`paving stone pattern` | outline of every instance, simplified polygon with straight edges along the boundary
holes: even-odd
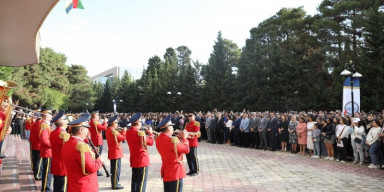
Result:
[[[362,166],[349,163],[344,163],[322,159],[313,159],[309,157],[285,152],[274,152],[223,145],[201,142],[198,151],[198,156],[200,164],[200,172],[198,176],[191,177],[187,176],[184,180],[184,192],[238,192],[273,191],[351,191],[368,191],[372,192],[376,191],[380,192],[384,192],[384,171],[377,169],[369,169],[366,164]],[[149,151],[151,164],[149,168],[147,187],[147,192],[159,192],[163,191],[163,184],[160,177],[161,159],[157,151],[155,146],[150,146]],[[129,162],[129,151],[127,143],[123,143],[124,149],[124,156],[122,160],[122,169],[120,179],[120,183],[125,187],[124,191],[130,191],[131,177],[132,173]],[[110,178],[103,177],[99,177],[99,185],[100,191],[112,191]],[[107,148],[105,141],[102,157],[108,169],[110,164],[107,158]],[[188,171],[185,155],[184,157],[186,171]]]

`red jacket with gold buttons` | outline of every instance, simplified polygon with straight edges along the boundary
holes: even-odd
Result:
[[[141,138],[138,134],[139,129],[135,126],[132,126],[126,133],[126,138],[130,151],[130,163],[132,168],[136,168],[145,167],[149,165],[150,164],[148,152],[146,148],[142,146],[142,141],[141,143],[142,136]],[[154,137],[153,133],[148,134],[150,135],[145,136],[146,144],[148,146],[152,146],[154,141],[153,137]]]
[[[88,144],[84,143],[82,139],[77,137],[71,137],[68,141],[64,143],[61,153],[61,156],[64,163],[67,171],[68,187],[67,192],[98,192],[98,183],[97,172],[102,165],[101,159],[95,159],[94,154],[89,148]],[[84,159],[81,158],[83,153]]]
[[[121,142],[125,140],[125,139],[124,135],[127,133],[123,132],[121,133],[109,126],[106,132],[106,136],[108,147],[108,159],[118,159],[123,157],[123,147],[121,146]]]
[[[89,124],[90,127],[88,128],[91,135],[91,139],[94,146],[98,146],[103,145],[103,142],[102,131],[107,129],[108,124],[105,121],[103,124],[99,124],[99,122],[94,120],[95,119],[91,119],[90,123]]]
[[[194,121],[189,122],[185,125],[185,129],[189,132],[196,132],[200,131],[200,122],[194,120]],[[189,142],[189,146],[192,147],[197,147],[198,145],[198,140],[197,136],[191,136],[191,138],[187,138]]]
[[[51,173],[56,176],[66,176],[67,174],[64,164],[61,157],[61,152],[64,142],[68,141],[70,136],[65,130],[60,127],[58,127],[58,128],[51,132],[50,139],[51,146],[52,152],[52,156]]]
[[[32,149],[35,150],[40,150],[40,136],[39,138],[40,130],[40,126],[42,122],[42,121],[43,120],[39,119],[37,120],[36,120],[32,127],[31,133],[30,136],[30,141],[32,145]]]
[[[188,140],[184,139],[177,144],[176,147],[177,152],[177,156],[176,156],[174,144],[172,142],[171,135],[165,133],[161,133],[156,139],[156,147],[160,155],[162,160],[161,175],[163,179],[163,182],[175,181],[185,177],[186,175],[183,159],[183,154],[187,154],[190,150]]]
[[[39,133],[40,141],[40,157],[45,158],[52,157],[52,153],[50,139],[51,128],[49,124],[49,122],[43,121],[40,126],[40,135]]]

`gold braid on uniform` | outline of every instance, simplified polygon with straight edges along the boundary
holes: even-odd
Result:
[[[70,134],[65,132],[61,132],[59,136],[59,139],[60,137],[63,141],[63,143],[64,143],[69,140],[70,136]]]
[[[121,135],[120,134],[117,130],[113,130],[115,131],[112,131],[112,133],[114,136],[116,144],[118,147],[119,148],[121,148],[121,143],[119,143],[117,139],[117,135]]]
[[[146,139],[146,135],[145,131],[143,131],[139,130],[138,132],[138,136],[142,137],[140,138],[141,142],[141,145],[146,151],[147,147]]]
[[[49,129],[49,125],[46,123],[42,123],[40,127],[39,138],[41,137],[41,134],[43,130]]]
[[[93,121],[94,123],[97,135],[99,135],[97,125],[98,127],[98,121]]]
[[[176,158],[180,164],[182,161],[180,161],[178,157],[177,146],[180,141],[178,137],[173,136],[172,138],[171,136],[171,141],[174,145],[174,149],[176,157]]]
[[[93,159],[95,159],[95,153],[93,153],[89,147],[89,145],[85,143],[81,142],[78,142],[76,146],[76,150],[78,150],[80,152],[81,156],[81,163],[82,171],[84,175],[88,175],[88,173],[86,173],[85,166],[85,154],[86,152],[90,152]]]

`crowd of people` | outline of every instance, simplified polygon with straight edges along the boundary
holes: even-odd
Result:
[[[332,161],[338,161],[342,163],[349,161],[355,164],[366,165],[370,168],[381,168],[384,162],[384,132],[383,119],[384,113],[355,113],[353,117],[339,111],[280,112],[251,112],[245,110],[241,112],[226,111],[198,112],[152,113],[104,113],[99,116],[98,112],[94,112],[91,119],[83,117],[86,114],[53,114],[49,108],[41,112],[42,116],[22,113],[15,113],[11,123],[15,136],[31,140],[32,158],[32,166],[35,179],[43,179],[42,187],[51,189],[49,185],[52,181],[52,173],[55,181],[61,181],[61,185],[55,184],[57,188],[63,188],[65,180],[63,174],[65,161],[72,167],[74,159],[64,159],[75,156],[62,157],[63,164],[51,166],[50,161],[55,162],[53,156],[60,151],[63,156],[63,143],[74,138],[68,151],[82,153],[79,157],[84,162],[83,155],[87,153],[90,159],[81,164],[93,163],[90,170],[83,166],[76,174],[86,176],[92,173],[95,177],[103,175],[99,170],[103,163],[95,154],[102,154],[103,138],[108,140],[108,157],[111,161],[111,184],[113,189],[124,189],[118,184],[119,178],[122,153],[121,142],[127,142],[131,151],[138,151],[130,155],[132,171],[132,183],[131,190],[136,191],[145,187],[149,161],[146,147],[154,144],[155,138],[157,144],[162,142],[169,143],[169,148],[176,152],[176,157],[170,161],[164,158],[163,162],[179,165],[182,160],[182,154],[186,154],[189,170],[187,175],[194,176],[198,174],[199,168],[197,157],[197,136],[201,136],[198,141],[203,142],[263,150],[288,152],[316,159],[321,158]],[[162,169],[162,176],[164,180],[164,189],[173,189],[167,191],[175,191],[175,186],[182,186],[182,179],[186,174],[182,171],[178,173],[179,168],[174,168],[170,172],[176,172],[178,176],[164,176],[168,173]],[[169,149],[163,149],[162,146],[157,146],[160,155],[170,158]],[[97,148],[91,153],[87,144],[77,146],[76,143],[89,143]],[[170,138],[175,131],[183,137],[175,140]],[[187,140],[187,135],[194,137]],[[54,150],[56,144],[60,149]],[[157,137],[163,139],[157,140],[153,132]],[[161,137],[162,133],[167,137]],[[140,154],[137,158],[134,154]],[[36,167],[42,167],[41,171]],[[116,151],[111,152],[114,147]],[[68,181],[74,182],[72,178]],[[38,137],[40,141],[36,143]]]
[[[196,121],[200,121],[201,140],[214,144],[222,144],[248,148],[254,148],[262,150],[288,152],[317,159],[321,158],[332,161],[338,161],[344,163],[348,161],[357,164],[366,165],[370,168],[381,168],[384,162],[384,127],[383,123],[384,111],[381,113],[375,112],[367,113],[363,112],[359,113],[355,113],[353,117],[339,111],[324,111],[294,112],[294,111],[282,113],[268,112],[252,112],[248,111],[238,112],[215,111],[205,113],[201,112],[197,112]],[[168,113],[147,113],[143,115],[142,122],[144,126],[155,127]],[[175,129],[183,129],[188,120],[185,113],[176,111],[173,115],[172,119]],[[120,127],[129,126],[128,118],[131,114],[121,114]],[[107,118],[110,114],[104,114]]]

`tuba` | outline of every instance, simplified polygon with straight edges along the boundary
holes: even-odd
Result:
[[[3,123],[3,128],[0,133],[0,141],[4,140],[5,134],[11,122],[12,113],[11,115],[11,113],[13,109],[12,100],[10,96],[8,96],[8,92],[9,92],[11,88],[17,87],[17,84],[13,82],[10,81],[0,80],[0,105],[3,105],[3,102],[7,101],[6,102],[8,103],[8,107],[5,112],[4,110],[5,115],[5,119]]]

